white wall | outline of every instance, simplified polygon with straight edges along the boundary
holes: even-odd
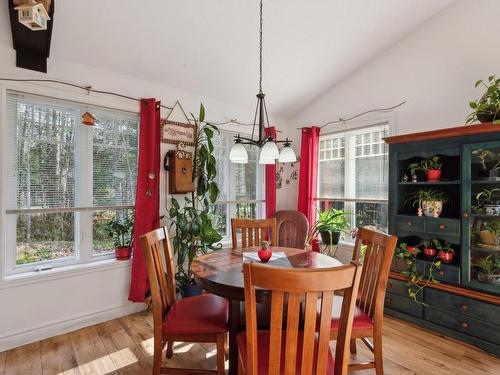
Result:
[[[130,262],[118,262],[113,260],[96,267],[63,272],[53,270],[26,280],[6,280],[0,271],[0,351],[33,341],[133,312],[143,308],[143,304],[132,304],[127,301],[130,278]],[[253,120],[254,98],[249,96],[248,108],[208,98],[201,94],[188,93],[178,89],[91,67],[92,59],[98,58],[97,52],[82,64],[51,58],[48,63],[48,74],[41,74],[26,70],[15,68],[15,55],[9,33],[0,36],[0,78],[54,78],[78,84],[91,85],[96,89],[108,90],[135,97],[157,97],[164,105],[173,106],[176,100],[180,101],[186,111],[197,114],[200,102],[204,102],[208,121],[222,122],[232,118],[237,118],[241,121]],[[79,91],[51,84],[5,84],[0,81],[0,89],[11,87],[30,92],[43,93],[47,95],[118,108],[138,111],[139,105],[135,102],[94,94],[88,96]],[[165,213],[167,197],[163,195],[160,202],[161,214]],[[165,177],[163,172],[161,178],[161,191],[165,191]],[[162,145],[162,160],[169,146]],[[284,120],[273,117],[273,123],[282,124]],[[0,248],[0,254],[4,253],[4,241],[2,237]],[[6,127],[6,122],[2,119],[1,127]],[[162,117],[166,116],[169,111],[162,111]],[[3,270],[2,255],[0,257],[0,265]],[[0,229],[4,226],[0,217]],[[179,120],[178,114],[172,120]],[[238,131],[243,132],[249,129],[244,128]]]
[[[485,79],[491,74],[500,75],[500,53],[497,26],[494,20],[500,12],[500,0],[462,0],[453,4],[421,26],[371,62],[337,84],[302,110],[288,117],[288,132],[298,136],[299,132],[296,127],[323,124],[341,117],[345,118],[370,109],[392,106],[406,100],[407,104],[388,115],[396,118],[394,134],[403,134],[456,126],[464,123],[469,110],[467,105],[470,100],[481,96],[481,91],[473,88],[477,79]],[[384,115],[379,114],[360,118],[360,121],[367,121]],[[323,130],[329,132],[335,131],[335,125],[329,125]]]

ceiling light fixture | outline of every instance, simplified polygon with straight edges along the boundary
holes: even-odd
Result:
[[[265,103],[265,95],[262,90],[262,60],[262,47],[263,5],[262,0],[260,2],[259,55],[259,92],[257,95],[257,104],[253,124],[252,135],[250,138],[244,137],[239,134],[235,137],[235,143],[230,152],[229,158],[231,162],[236,163],[245,164],[249,161],[247,151],[244,145],[252,145],[261,148],[259,160],[259,164],[275,164],[277,159],[281,162],[296,162],[296,155],[291,147],[291,142],[288,138],[284,141],[273,140],[273,138],[265,135],[265,128],[270,128],[266,104]],[[258,125],[258,139],[254,139],[255,129]],[[280,152],[277,146],[278,143],[284,143],[283,148]]]

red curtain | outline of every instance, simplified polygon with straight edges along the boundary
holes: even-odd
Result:
[[[298,211],[302,212],[307,218],[311,226],[316,222],[316,203],[315,199],[317,195],[318,153],[320,128],[313,126],[311,127],[302,129],[300,164],[298,198]],[[319,247],[316,242],[312,242],[313,250],[319,250]]]
[[[276,211],[276,163],[265,166],[265,189],[266,211],[266,218],[272,217]],[[272,139],[276,140],[276,131],[275,127],[264,128],[265,136],[268,137],[272,137]]]
[[[131,283],[129,295],[129,300],[136,302],[144,302],[146,293],[149,287],[148,283],[147,270],[141,246],[140,236],[150,231],[159,227],[159,190],[160,156],[160,102],[153,99],[142,99],[141,103],[139,137],[139,149],[137,183],[135,211],[133,253]]]

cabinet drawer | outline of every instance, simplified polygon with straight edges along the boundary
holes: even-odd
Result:
[[[386,292],[389,293],[408,298],[408,290],[407,292],[408,287],[406,286],[407,282],[405,281],[398,280],[392,279],[389,278],[386,288]]]
[[[416,216],[396,215],[396,227],[398,230],[416,232],[424,232],[424,218]]]
[[[500,326],[500,305],[496,305],[453,294],[440,291],[429,287],[425,292],[425,302],[429,305],[460,314]],[[499,326],[496,330],[500,330]]]
[[[461,314],[450,314],[448,311],[431,307],[427,307],[425,310],[425,315],[426,319],[443,326],[462,332],[471,336],[479,338],[495,344],[500,344],[500,331],[499,327]]]
[[[386,293],[385,302],[385,307],[404,313],[410,315],[421,318],[423,317],[423,305],[419,304],[408,298],[406,298],[390,293]]]
[[[460,221],[452,219],[438,218],[426,217],[425,222],[425,229],[427,233],[447,235],[452,236],[456,235],[460,235]]]
[[[436,280],[454,284],[460,284],[460,268],[457,266],[442,263],[439,269],[433,269],[433,275]],[[432,262],[421,259],[417,259],[417,270],[423,274],[427,277],[429,276],[429,270],[431,266]]]

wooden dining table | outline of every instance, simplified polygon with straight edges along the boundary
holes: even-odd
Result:
[[[258,247],[241,250],[220,250],[197,257],[192,264],[192,270],[196,284],[211,293],[227,298],[230,302],[229,319],[229,375],[236,375],[238,355],[236,344],[236,336],[240,329],[241,302],[244,301],[244,285],[242,267],[244,260],[251,260],[258,261],[256,254]],[[310,269],[335,267],[343,265],[339,260],[320,253],[293,248],[279,247],[272,247],[273,257],[267,264],[271,266],[291,268],[306,268]],[[264,303],[271,301],[269,291],[260,289],[256,291],[257,302]]]

